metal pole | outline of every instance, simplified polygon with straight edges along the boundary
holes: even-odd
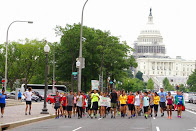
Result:
[[[54,48],[53,51],[53,87],[52,90],[54,94],[55,92],[55,87],[54,89],[55,81],[55,46],[52,48]]]
[[[8,46],[8,35],[9,29],[11,25],[16,22],[26,22],[31,24],[34,22],[30,21],[13,21],[12,23],[11,22],[9,26],[8,26],[6,38],[6,48],[5,61],[5,90],[6,92],[7,84],[7,54],[8,48],[7,50]]]
[[[41,114],[49,114],[46,103],[47,94],[48,86],[47,82],[48,68],[48,53],[46,53],[46,57],[45,68],[45,84],[44,97],[44,104]]]
[[[79,68],[78,77],[78,90],[81,91],[81,82],[82,68],[83,63],[82,58],[82,40],[83,26],[83,16],[84,8],[86,4],[88,1],[89,0],[85,0],[87,1],[85,2],[82,10],[81,24],[80,39],[80,43],[79,58],[80,64]]]

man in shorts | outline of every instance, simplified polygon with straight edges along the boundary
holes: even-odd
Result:
[[[163,117],[164,115],[164,111],[166,107],[165,104],[167,93],[163,91],[163,87],[160,88],[161,92],[158,93],[158,94],[160,98],[160,106],[162,115],[160,116]]]
[[[72,112],[72,108],[74,105],[74,98],[73,93],[71,90],[69,94],[67,97],[67,108],[68,114],[68,118],[71,118]]]
[[[56,91],[56,96],[54,97],[54,101],[53,105],[55,110],[55,115],[56,115],[55,119],[58,119],[59,117],[60,108],[61,104],[61,98],[58,91]],[[58,112],[58,116],[57,114]]]
[[[88,105],[87,110],[88,115],[87,118],[91,116],[89,115],[92,113],[90,113],[92,109],[91,106],[91,93],[90,91],[86,98],[88,102],[87,101]]]
[[[63,114],[65,117],[66,119],[67,113],[67,93],[64,93],[64,96],[62,98],[62,104],[63,110]]]
[[[111,105],[111,118],[115,118],[116,114],[117,103],[118,101],[118,96],[114,87],[111,94],[110,93]],[[114,115],[113,113],[114,110]]]
[[[94,93],[91,94],[92,108],[91,115],[91,119],[93,119],[93,114],[95,110],[95,118],[97,118],[98,102],[100,98],[99,99],[99,94],[98,94],[96,89],[95,88]]]
[[[150,90],[149,92],[148,90],[148,95],[150,104],[150,108],[149,113],[152,118],[152,116],[154,105],[154,101],[153,103],[154,99],[153,101],[154,97],[153,95]]]
[[[25,115],[27,115],[28,106],[29,104],[29,115],[31,115],[31,107],[32,101],[31,100],[33,93],[32,92],[32,88],[30,87],[29,86],[28,91],[25,92],[24,95],[26,99],[26,104]]]
[[[144,116],[147,120],[148,116],[148,109],[150,108],[149,103],[149,101],[148,92],[144,92],[144,96],[142,100],[144,111]]]

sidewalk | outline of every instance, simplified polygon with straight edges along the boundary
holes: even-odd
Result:
[[[23,125],[25,121],[30,121],[30,120],[34,119],[35,122],[37,118],[38,119],[45,117],[43,116],[50,116],[54,114],[55,112],[53,107],[52,109],[52,104],[47,104],[47,108],[49,113],[49,115],[44,114],[40,114],[40,113],[42,110],[43,106],[43,102],[38,102],[40,103],[33,102],[32,105],[31,115],[25,115],[25,109],[26,105],[24,104],[25,105],[20,105],[5,107],[5,111],[4,116],[3,118],[0,118],[0,128],[3,125],[7,125],[5,124],[11,125],[13,123],[17,123],[18,126],[18,123],[22,123],[23,121]],[[26,122],[28,123],[30,122]]]
[[[186,110],[187,109],[188,109],[192,111],[196,112],[196,104],[189,103],[185,103]]]

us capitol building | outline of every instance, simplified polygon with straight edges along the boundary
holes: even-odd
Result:
[[[193,60],[185,60],[180,57],[182,56],[176,56],[176,58],[171,58],[168,56],[166,56],[166,50],[165,45],[163,42],[163,38],[159,30],[155,25],[153,22],[152,9],[150,9],[150,13],[148,17],[148,21],[145,27],[140,33],[137,39],[138,40],[134,42],[134,48],[135,50],[133,54],[136,59],[138,66],[135,70],[134,72],[136,73],[140,70],[143,74],[143,78],[146,83],[151,77],[154,82],[155,89],[156,88],[158,88],[162,86],[162,82],[165,77],[167,77],[172,85],[175,86],[180,84],[184,84],[186,87],[186,83],[189,75],[191,75],[195,68],[195,61]]]

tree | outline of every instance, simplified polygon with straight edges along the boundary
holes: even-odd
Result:
[[[136,78],[137,78],[143,81],[143,73],[140,71],[139,70],[136,74]]]
[[[189,89],[190,92],[196,92],[196,68],[194,71],[189,77],[187,81],[187,82]]]
[[[154,83],[152,79],[150,78],[148,81],[147,85],[147,89],[154,90]]]
[[[163,80],[163,85],[165,90],[170,91],[175,90],[175,89],[170,83],[167,77]]]
[[[185,84],[180,84],[179,88],[179,92],[180,91],[186,92],[187,91],[184,85]]]

